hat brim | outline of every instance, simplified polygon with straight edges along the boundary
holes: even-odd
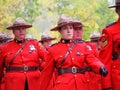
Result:
[[[90,37],[91,41],[95,41],[100,40],[100,37],[93,37],[95,38],[91,38]]]
[[[0,38],[0,42],[1,41],[11,40],[13,38]]]
[[[81,22],[73,22],[73,27],[79,27],[77,28],[82,27],[86,27],[88,26],[84,26]]]
[[[52,31],[56,31],[60,30],[60,27],[67,25],[68,25],[72,24],[73,26],[73,22],[68,22],[70,23],[66,23],[58,25],[55,27],[49,30]]]
[[[38,41],[41,42],[49,40],[55,40],[57,38],[47,38],[49,39],[44,39]]]
[[[31,25],[18,25],[14,26],[10,26],[5,29],[12,30],[19,27],[29,28],[33,26]]]
[[[120,7],[120,5],[116,5],[112,6],[107,7],[109,8],[113,8]]]

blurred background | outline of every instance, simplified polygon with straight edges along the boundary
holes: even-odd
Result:
[[[69,15],[74,18],[75,17],[76,17],[80,18],[83,23],[86,27],[84,27],[84,35],[83,39],[85,40],[89,40],[89,38],[90,34],[94,32],[94,31],[99,32],[101,33],[102,29],[103,28],[107,25],[111,23],[116,21],[117,17],[116,13],[115,15],[115,10],[113,9],[107,8],[110,6],[114,4],[114,0],[0,0],[0,32],[3,32],[7,33],[12,37],[11,31],[10,30],[6,30],[6,27],[11,25],[15,19],[15,18],[19,17],[23,17],[26,21],[28,24],[32,24],[34,26],[28,30],[27,31],[27,37],[30,38],[34,38],[39,40],[42,33],[45,32],[49,32],[54,37],[60,38],[58,32],[50,32],[50,29],[56,26],[59,16],[64,13]]]

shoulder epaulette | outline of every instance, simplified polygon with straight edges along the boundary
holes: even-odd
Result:
[[[117,22],[113,22],[113,23],[107,25],[106,28],[108,28],[108,27],[113,25]]]

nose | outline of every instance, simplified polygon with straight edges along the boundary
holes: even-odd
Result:
[[[22,32],[26,29],[20,28],[19,31]]]
[[[67,29],[67,32],[70,33],[70,29]]]

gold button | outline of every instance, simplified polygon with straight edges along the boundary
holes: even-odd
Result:
[[[38,72],[40,72],[41,73],[39,69]]]
[[[24,72],[25,74],[27,73],[25,72]]]
[[[116,68],[116,66],[113,66],[113,68]]]
[[[66,45],[69,46],[69,44]]]
[[[87,78],[87,82],[90,82],[89,78],[88,80]]]
[[[57,82],[58,83],[60,83],[59,79]]]
[[[60,57],[62,57],[61,55]]]
[[[20,57],[23,59],[24,59],[24,56]]]
[[[83,53],[80,54],[83,55]]]
[[[75,77],[77,77],[76,73],[74,76]]]
[[[71,59],[74,61],[74,58]]]

